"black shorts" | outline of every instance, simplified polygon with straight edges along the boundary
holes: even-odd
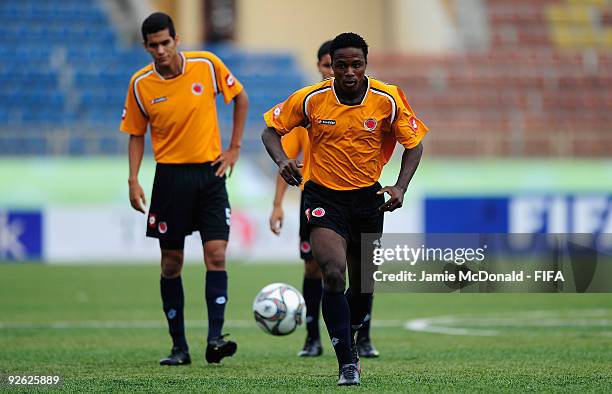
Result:
[[[194,231],[199,231],[203,242],[211,240],[228,240],[231,212],[225,184],[225,176],[219,178],[214,174],[219,165],[213,166],[209,162],[198,164],[157,164],[147,225],[147,236],[157,238],[161,240],[182,240]]]
[[[305,215],[308,222],[308,227],[323,227],[331,229],[346,239],[348,247],[359,246],[362,233],[382,233],[384,216],[383,212],[379,211],[378,207],[384,204],[384,196],[375,193],[382,188],[378,182],[371,186],[354,190],[342,191],[330,189],[309,181],[305,184],[304,193]]]
[[[300,202],[300,222],[299,226],[300,248],[300,255],[301,259],[306,260],[312,260],[313,258],[310,242],[310,230],[307,219],[305,213],[306,210],[304,198],[304,192],[302,192]]]

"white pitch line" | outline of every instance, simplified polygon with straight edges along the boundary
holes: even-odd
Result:
[[[612,310],[598,309],[591,310],[569,311],[531,311],[508,313],[501,313],[495,316],[486,315],[480,316],[440,316],[410,320],[404,324],[404,328],[412,331],[453,335],[476,336],[494,336],[502,334],[501,330],[490,330],[470,327],[468,326],[493,326],[497,328],[520,327],[612,327],[612,319],[584,319],[584,317],[607,317],[612,315]],[[607,336],[612,334],[606,331],[598,334]],[[461,327],[466,324],[468,327]]]
[[[490,330],[469,329],[457,327],[450,327],[442,325],[443,322],[451,323],[453,317],[443,317],[441,318],[432,318],[416,319],[408,321],[404,324],[404,328],[412,331],[434,333],[451,335],[474,336],[494,336],[499,335],[498,331]]]
[[[60,321],[39,323],[33,322],[0,322],[0,330],[5,329],[164,329],[168,327],[163,320],[155,321],[150,321],[144,320],[142,321]],[[243,320],[227,320],[224,324],[225,327],[234,328],[247,328],[256,327],[255,321]],[[373,322],[373,327],[402,327],[403,321],[397,320],[377,320]],[[208,326],[207,321],[201,320],[187,320],[184,324],[189,328],[205,328]]]

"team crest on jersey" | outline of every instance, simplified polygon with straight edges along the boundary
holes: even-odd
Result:
[[[158,229],[159,233],[164,234],[166,233],[168,229],[167,224],[165,221],[160,221],[158,225]]]
[[[312,211],[312,216],[317,217],[323,217],[325,214],[326,213],[324,209],[320,207],[316,208]]]
[[[373,131],[377,126],[377,120],[373,118],[368,118],[370,119],[365,120],[363,124],[365,129],[366,129],[369,131]]]
[[[191,90],[194,95],[199,96],[202,94],[203,90],[203,86],[201,83],[197,82],[195,83],[193,83],[191,87]]]
[[[418,124],[415,117],[411,115],[408,121],[409,125],[413,130],[413,131],[417,131],[418,129]]]
[[[226,83],[228,87],[232,87],[235,83],[235,81],[234,77],[230,74],[228,74],[226,78]]]
[[[156,227],[156,215],[152,213],[150,215],[149,213],[148,223],[149,227],[154,228]]]
[[[123,109],[121,118],[123,121],[126,117],[127,111],[125,107],[124,106],[124,109]]]

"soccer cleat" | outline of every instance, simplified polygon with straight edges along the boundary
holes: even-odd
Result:
[[[298,357],[316,357],[321,355],[323,351],[320,339],[310,338],[312,337],[307,337],[303,349],[298,352]]]
[[[160,365],[167,365],[174,366],[183,365],[187,365],[191,363],[189,352],[177,347],[173,347],[170,355],[164,358],[159,361]]]
[[[350,385],[360,385],[360,372],[358,368],[357,364],[345,364],[340,367],[339,378],[337,383],[339,386]]]
[[[230,357],[235,354],[237,348],[237,344],[232,341],[226,341],[224,338],[229,334],[225,334],[210,340],[207,345],[205,357],[208,363],[219,363],[222,359],[226,357]]]
[[[372,344],[370,338],[357,338],[357,349],[359,355],[365,358],[374,358],[379,357],[379,352]]]

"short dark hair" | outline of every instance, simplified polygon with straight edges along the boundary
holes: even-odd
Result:
[[[318,50],[317,56],[319,61],[321,61],[322,57],[330,53],[330,49],[332,41],[330,40],[328,40],[323,43]]]
[[[330,55],[333,61],[335,51],[340,49],[349,47],[353,48],[357,48],[362,50],[364,57],[367,63],[368,45],[364,39],[364,38],[357,34],[352,32],[348,32],[346,33],[342,33],[337,36],[332,40],[329,51],[330,51]]]
[[[147,40],[147,35],[155,33],[167,29],[169,30],[169,35],[174,39],[176,35],[174,24],[170,16],[162,12],[155,12],[147,17],[143,22],[141,27],[141,31],[143,39],[146,44]]]

